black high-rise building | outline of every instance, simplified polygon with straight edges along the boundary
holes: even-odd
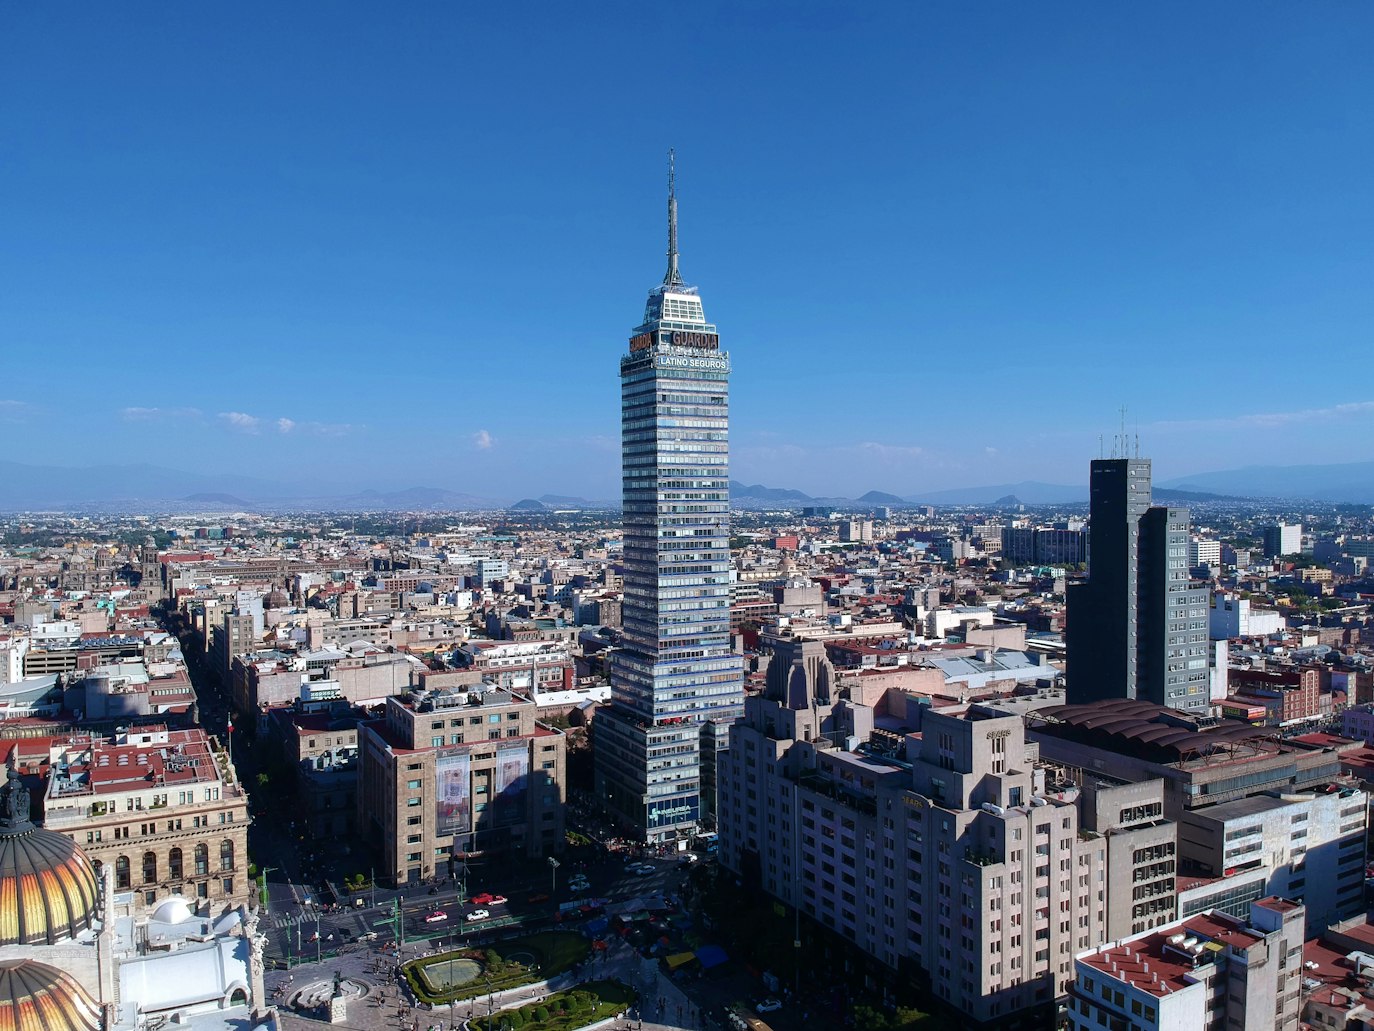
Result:
[[[1207,654],[1207,601],[1205,589],[1190,584],[1187,563],[1189,520],[1187,509],[1152,506],[1150,459],[1097,459],[1090,464],[1090,559],[1088,580],[1071,585],[1068,592],[1068,701],[1078,703],[1117,698],[1137,698],[1180,709],[1204,710],[1210,705]]]

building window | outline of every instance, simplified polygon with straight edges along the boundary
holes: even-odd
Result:
[[[209,850],[206,844],[202,843],[195,846],[194,857],[195,870],[196,876],[204,877],[208,875],[209,869]]]
[[[131,876],[130,863],[127,856],[121,855],[117,857],[115,865],[116,881],[117,888],[122,890],[131,888]]]
[[[225,840],[221,843],[220,852],[220,862],[222,871],[229,871],[234,869],[234,846],[232,841]]]
[[[178,847],[173,847],[169,853],[169,876],[172,881],[178,881],[182,879],[183,875],[183,863],[182,850]]]
[[[224,878],[222,881],[222,888],[225,895],[232,895],[234,892],[234,878]]]
[[[158,879],[158,863],[156,854],[150,851],[144,853],[143,860],[143,879],[144,883],[155,883]]]

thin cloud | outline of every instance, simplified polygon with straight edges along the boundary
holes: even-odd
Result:
[[[121,409],[119,413],[122,420],[129,422],[142,422],[181,418],[195,418],[201,415],[200,409],[192,407],[179,407],[171,408],[130,406]]]
[[[261,420],[254,416],[240,412],[221,412],[218,417],[235,431],[253,434],[260,432]]]
[[[1279,412],[1251,413],[1209,419],[1166,421],[1154,423],[1149,429],[1165,431],[1171,430],[1222,429],[1273,429],[1309,423],[1332,422],[1363,415],[1374,414],[1374,400],[1336,404],[1328,407]]]
[[[485,429],[480,429],[472,435],[474,447],[479,450],[488,450],[492,448],[495,442],[489,431]]]
[[[307,422],[293,423],[293,427],[303,432],[317,436],[332,437],[337,437],[345,435],[353,431],[356,427],[352,424],[337,424],[308,421]],[[280,420],[289,422],[291,420]]]
[[[29,402],[13,399],[0,399],[0,421],[9,422],[19,422],[33,412],[34,406]]]
[[[292,432],[296,427],[296,422],[289,418],[283,417],[276,420],[276,427],[279,433],[286,434]]]
[[[879,442],[865,441],[857,446],[863,451],[887,461],[899,460],[907,460],[925,455],[925,450],[918,446],[891,445]]]

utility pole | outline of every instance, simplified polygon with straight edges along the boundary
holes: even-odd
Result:
[[[403,910],[404,896],[398,896],[393,902],[393,918],[394,932],[398,944],[398,948],[404,945],[404,931]]]
[[[374,865],[370,871],[370,883],[371,887],[370,898],[371,896],[370,908],[375,908],[376,902],[375,892],[376,888],[375,867]]]
[[[259,873],[259,901],[261,906],[269,908],[266,886],[267,873],[277,869],[272,867],[262,867]]]
[[[557,870],[560,864],[556,857],[550,856],[548,859],[548,863],[551,869],[551,893],[556,892],[556,882]]]
[[[317,949],[317,963],[322,961],[322,947],[321,930],[319,913],[317,907],[316,912],[316,933],[315,933]]]

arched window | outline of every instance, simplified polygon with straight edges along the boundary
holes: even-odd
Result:
[[[207,844],[201,843],[196,846],[194,853],[195,876],[207,876],[209,872],[209,852]]]
[[[226,839],[221,843],[220,850],[221,871],[232,871],[234,868],[234,846],[232,841]]]
[[[116,858],[115,869],[116,888],[121,890],[128,889],[132,887],[130,862],[128,856],[121,855]]]
[[[155,883],[158,879],[158,862],[156,854],[150,851],[144,853],[143,862],[143,879],[144,883]]]
[[[182,850],[178,847],[173,847],[169,853],[169,875],[172,881],[178,881],[182,879],[183,875],[183,863]]]

